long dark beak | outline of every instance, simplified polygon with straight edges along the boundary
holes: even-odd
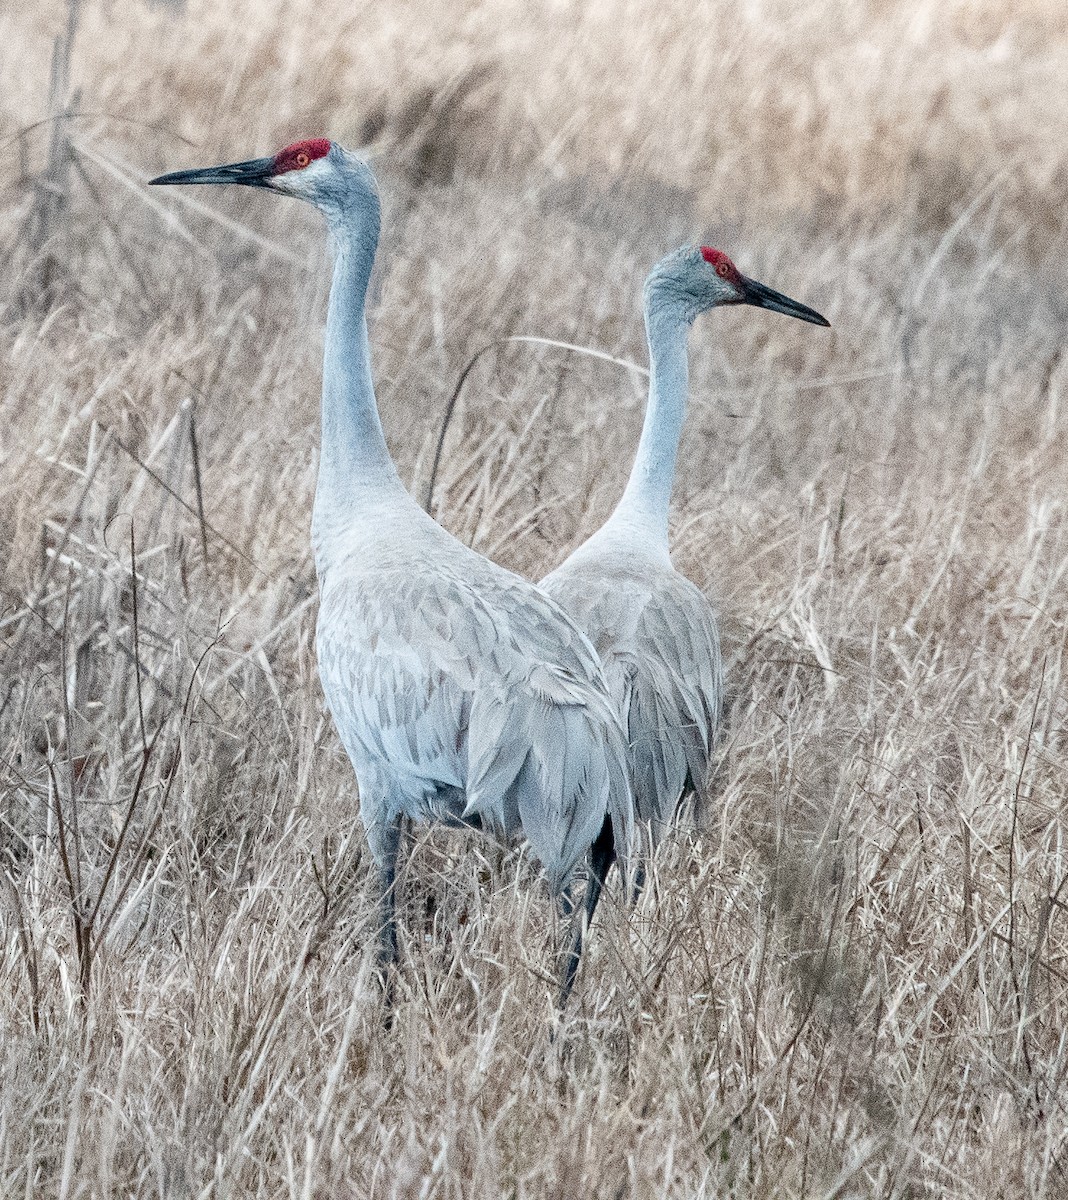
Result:
[[[777,312],[808,322],[829,328],[830,323],[817,311],[753,280],[743,279],[742,302]]]
[[[173,172],[152,179],[148,182],[153,185],[166,184],[238,184],[260,187],[269,187],[274,168],[274,158],[266,157],[248,161],[213,167]]]

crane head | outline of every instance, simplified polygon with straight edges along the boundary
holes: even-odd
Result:
[[[721,305],[746,304],[782,313],[813,324],[829,327],[829,322],[818,312],[742,274],[727,254],[710,246],[682,248],[669,254],[654,267],[646,283],[647,303],[654,303],[660,298],[682,304],[687,317],[691,321],[700,313]]]
[[[327,210],[340,195],[345,185],[341,177],[353,170],[362,171],[370,178],[370,171],[362,161],[325,137],[294,142],[271,156],[218,166],[173,172],[150,179],[149,184],[235,184],[263,188],[304,199]]]
[[[830,323],[817,311],[743,275],[725,253],[708,246],[701,246],[699,252],[702,260],[724,288],[729,289],[731,294],[716,303],[743,303],[782,313],[810,323],[828,327]]]

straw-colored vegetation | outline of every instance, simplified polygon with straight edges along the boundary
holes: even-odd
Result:
[[[1065,364],[1068,10],[1055,0],[685,3],[191,1],[187,11],[82,0],[65,73],[48,90],[55,35],[67,42],[69,9],[48,0],[0,12],[3,144],[0,519],[0,1196],[194,1197],[1061,1196],[1068,1194],[1068,850],[1064,814],[1068,756],[1068,368]],[[324,711],[314,663],[315,581],[308,544],[327,251],[316,214],[265,194],[149,191],[141,182],[158,171],[248,157],[323,132],[351,145],[376,138],[387,213],[372,337],[386,431],[406,480],[424,487],[442,409],[460,369],[484,342],[518,332],[584,343],[641,364],[640,280],[661,252],[691,238],[722,246],[747,272],[827,313],[831,332],[745,309],[705,317],[692,334],[693,401],[677,485],[676,562],[718,600],[731,657],[732,712],[719,785],[661,854],[650,890],[632,915],[614,890],[598,918],[572,1007],[550,1042],[554,926],[542,883],[524,856],[470,837],[416,831],[405,873],[404,960],[395,1023],[387,1033],[369,958],[374,907],[352,775]],[[444,524],[485,553],[535,578],[594,527],[619,493],[641,421],[642,379],[603,362],[513,343],[479,360],[450,429],[434,505]],[[80,115],[62,126],[34,124],[65,105]]]

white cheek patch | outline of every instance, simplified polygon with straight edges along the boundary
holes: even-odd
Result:
[[[327,155],[314,160],[307,166],[303,168],[295,168],[274,176],[272,181],[276,190],[287,192],[296,195],[303,195],[313,190],[316,183],[328,174]]]
[[[323,156],[312,161],[308,166],[292,173],[312,180],[320,178],[326,174],[328,170],[327,160],[329,156]]]

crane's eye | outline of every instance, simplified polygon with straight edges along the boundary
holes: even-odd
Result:
[[[300,151],[295,157],[295,163],[298,168],[303,168],[309,165],[310,161],[310,157],[306,152]]]
[[[722,262],[717,265],[716,270],[717,275],[725,279],[729,277],[730,273],[730,269],[728,263]]]

